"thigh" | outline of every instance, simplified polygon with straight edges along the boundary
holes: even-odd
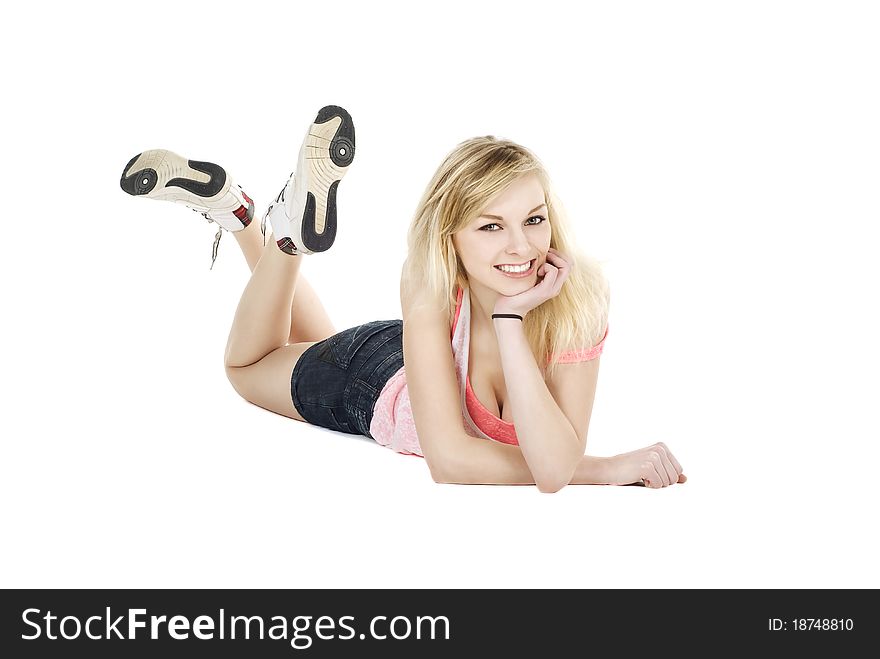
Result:
[[[307,421],[296,408],[291,399],[291,376],[300,357],[317,342],[300,342],[281,347],[271,352],[254,364],[242,367],[227,367],[227,375],[235,390],[249,402],[279,414],[302,421]]]
[[[292,318],[289,340],[290,344],[302,342],[317,342],[325,339],[335,334],[336,330],[321,301],[302,271],[299,272],[292,304],[291,318]]]

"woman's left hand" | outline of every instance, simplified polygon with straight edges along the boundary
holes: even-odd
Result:
[[[493,313],[513,313],[524,317],[530,311],[558,294],[569,274],[571,267],[571,261],[555,249],[551,247],[547,253],[545,263],[541,265],[537,272],[539,279],[535,286],[521,293],[511,296],[501,295],[496,302]]]

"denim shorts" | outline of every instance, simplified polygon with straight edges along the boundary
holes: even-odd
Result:
[[[372,437],[369,432],[375,404],[385,384],[403,365],[402,320],[379,320],[349,328],[311,346],[298,359],[291,376],[291,393],[294,407],[307,422],[336,431]]]

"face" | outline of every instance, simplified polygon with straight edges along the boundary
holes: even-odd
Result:
[[[467,273],[471,286],[480,285],[506,296],[515,295],[537,285],[537,269],[543,264],[550,246],[551,232],[544,191],[536,175],[527,175],[514,182],[482,211],[481,216],[453,235],[453,243]],[[515,266],[505,268],[506,273],[498,266]]]

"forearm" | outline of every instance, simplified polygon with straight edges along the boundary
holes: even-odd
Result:
[[[442,456],[425,456],[435,481],[443,483],[511,485],[534,485],[535,481],[519,447],[480,438],[471,437],[463,432],[454,442],[447,442]]]
[[[511,407],[519,445],[523,455],[532,472],[538,479],[548,482],[569,482],[584,452],[572,426],[551,395],[535,361],[521,322],[516,320],[500,318],[494,321],[508,397],[508,403]]]
[[[442,466],[437,468],[435,461],[432,467],[432,474],[437,482],[463,484],[534,485],[535,480],[524,457],[520,447],[468,436],[464,436],[441,462]],[[580,459],[569,484],[575,485],[604,484],[609,482],[610,458],[583,455]]]
[[[612,465],[611,458],[595,456],[584,455],[576,467],[573,477],[569,484],[574,485],[592,485],[609,484],[613,481],[612,474]]]

